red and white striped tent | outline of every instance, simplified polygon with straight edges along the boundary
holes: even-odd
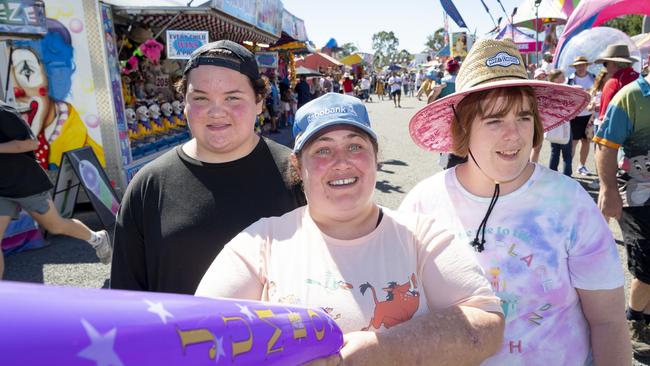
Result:
[[[258,43],[273,44],[280,37],[271,34],[211,7],[209,2],[198,5],[186,6],[183,0],[151,0],[144,2],[148,5],[133,5],[135,1],[131,0],[105,0],[105,2],[112,5],[114,14],[121,17],[128,17],[138,23],[152,27],[155,32],[163,27],[175,30],[186,30],[209,31],[210,42],[222,39],[227,39],[240,43],[247,41]]]

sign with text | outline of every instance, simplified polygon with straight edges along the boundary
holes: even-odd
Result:
[[[47,32],[44,2],[40,0],[5,0],[0,2],[0,35],[44,36]]]
[[[166,30],[167,59],[189,59],[192,52],[198,48],[209,42],[209,31],[196,31],[174,30]]]
[[[116,222],[116,217],[120,204],[117,196],[111,185],[107,175],[90,147],[85,147],[65,152],[56,182],[53,201],[56,207],[63,217],[72,217],[77,197],[80,187],[84,189],[94,209],[105,228],[111,230]]]

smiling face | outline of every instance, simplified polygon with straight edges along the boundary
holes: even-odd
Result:
[[[533,146],[536,126],[533,108],[528,98],[523,97],[519,99],[519,103],[512,103],[507,96],[502,95],[485,98],[481,103],[481,109],[485,113],[477,113],[471,121],[468,148],[476,160],[476,164],[470,157],[469,163],[465,164],[466,180],[483,187],[493,187],[494,181],[507,182],[515,180],[514,186],[517,187],[526,181],[516,182],[522,177],[522,173],[528,165],[530,153]]]
[[[299,173],[304,185],[304,189],[312,217],[317,221],[321,218],[328,218],[336,220],[343,220],[354,217],[358,217],[373,208],[372,198],[376,180],[376,152],[369,136],[352,127],[341,125],[325,129],[322,133],[315,137],[302,149],[299,164]]]
[[[256,103],[256,97],[250,80],[244,75],[238,72],[227,68],[207,65],[202,65],[191,70],[188,74],[185,113],[195,141],[198,158],[204,161],[232,161],[245,156],[253,150],[259,138],[254,132],[254,124],[256,120],[256,116],[262,112],[262,101]]]

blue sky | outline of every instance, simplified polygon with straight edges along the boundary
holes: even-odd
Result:
[[[427,36],[443,25],[443,12],[439,0],[323,0],[319,1],[305,0],[283,0],[284,7],[296,16],[304,20],[309,37],[319,49],[332,37],[338,41],[339,45],[348,42],[355,43],[363,52],[372,52],[371,43],[372,34],[383,30],[395,32],[400,42],[400,49],[404,48],[413,54],[422,51]],[[478,38],[493,28],[493,23],[479,0],[452,0],[473,34],[475,30]],[[495,20],[506,16],[496,0],[484,0]],[[500,0],[509,15],[514,8],[520,4],[523,0]],[[459,28],[450,18],[449,23],[450,32],[466,30]]]

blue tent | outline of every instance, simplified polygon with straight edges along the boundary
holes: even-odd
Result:
[[[333,49],[338,48],[338,44],[336,40],[334,38],[330,38],[330,39],[326,44],[324,47],[324,48]]]

